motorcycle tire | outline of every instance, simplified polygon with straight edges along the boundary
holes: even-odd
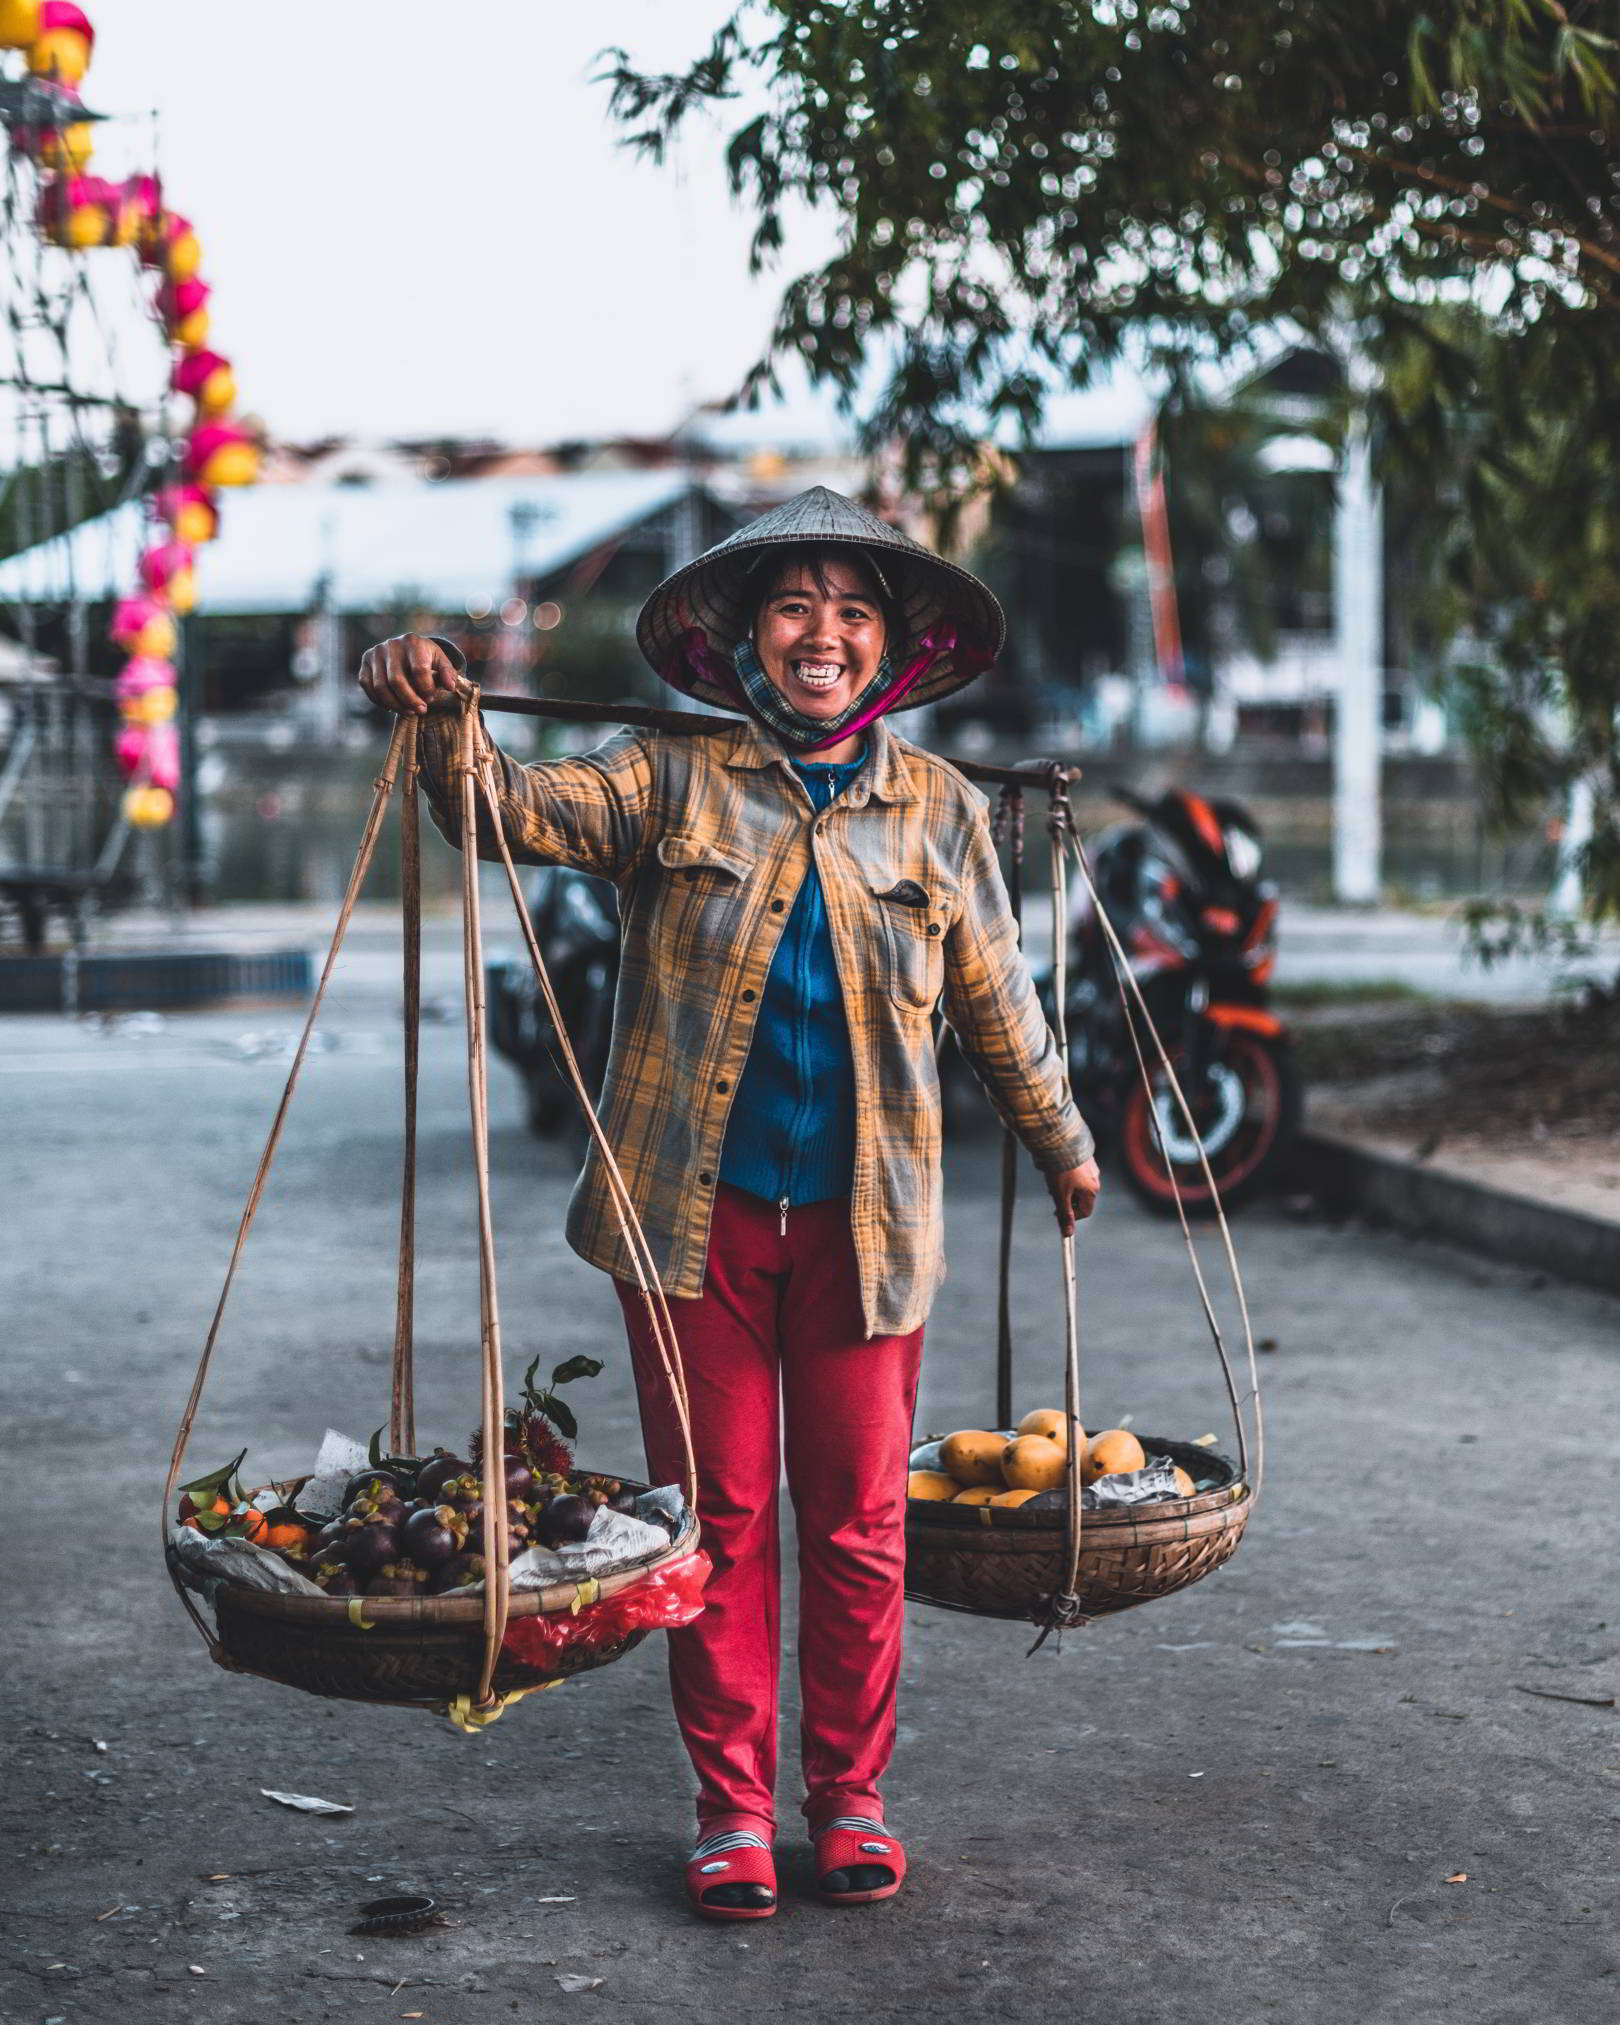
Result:
[[[1286,1172],[1302,1118],[1302,1085],[1296,1061],[1286,1039],[1237,1031],[1228,1036],[1223,1062],[1238,1077],[1242,1092],[1242,1118],[1229,1137],[1207,1153],[1222,1207],[1230,1209],[1255,1196]],[[1155,1214],[1174,1215],[1177,1198],[1156,1133],[1147,1090],[1138,1076],[1133,1082],[1121,1107],[1116,1147],[1126,1182],[1134,1195]],[[1174,1161],[1174,1182],[1189,1218],[1213,1216],[1216,1201],[1197,1158]]]

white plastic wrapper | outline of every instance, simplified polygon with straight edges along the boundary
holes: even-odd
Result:
[[[171,1528],[170,1541],[184,1569],[205,1584],[224,1579],[238,1586],[277,1593],[319,1596],[324,1593],[318,1585],[292,1568],[280,1555],[240,1537],[207,1535],[179,1523]]]
[[[670,1535],[664,1527],[601,1507],[597,1511],[586,1539],[554,1550],[536,1546],[526,1548],[509,1562],[510,1587],[515,1594],[537,1590],[551,1584],[604,1576],[669,1544]],[[452,1595],[482,1594],[483,1584],[479,1582],[441,1593]],[[677,1487],[666,1487],[678,1499]]]
[[[299,1513],[332,1517],[342,1509],[343,1492],[352,1476],[368,1466],[369,1458],[364,1446],[334,1430],[328,1429],[306,1482],[292,1501]]]

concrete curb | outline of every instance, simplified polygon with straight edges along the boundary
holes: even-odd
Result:
[[[1498,1259],[1620,1294],[1620,1223],[1486,1186],[1335,1134],[1313,1132],[1304,1134],[1298,1148],[1298,1174],[1329,1210],[1356,1211],[1413,1235],[1444,1239]]]

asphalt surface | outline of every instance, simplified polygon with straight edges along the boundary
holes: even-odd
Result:
[[[462,2025],[574,2015],[737,2022],[794,2011],[831,2020],[1085,2019],[1092,2025],[1245,2017],[1328,2025],[1596,2025],[1617,2015],[1620,1617],[1614,1579],[1617,1304],[1460,1253],[1261,1205],[1239,1223],[1268,1399],[1267,1487],[1237,1560],[1199,1587],[1026,1654],[1023,1628],[914,1609],[889,1812],[914,1862],[901,1898],[857,1913],[817,1907],[797,1826],[791,1684],[785,1697],[781,1916],[738,1929],[693,1922],[679,1892],[690,1796],[655,1639],[621,1663],[519,1707],[474,1740],[425,1715],[324,1702],[215,1670],[170,1593],[157,1552],[157,1499],[168,1448],[282,1074],[288,1013],[236,1011],[103,1030],[24,1018],[0,1029],[5,1367],[6,1927],[0,1955],[4,2025],[293,2025],[358,2017]],[[254,1477],[297,1469],[329,1424],[364,1436],[386,1413],[398,1141],[397,1016],[384,937],[369,926],[291,1120],[192,1448],[198,1470],[249,1444]],[[1137,1212],[1116,1184],[1082,1246],[1086,1422],[1225,1438],[1223,1397],[1175,1233]],[[640,1459],[612,1292],[560,1239],[569,1154],[524,1133],[515,1078],[497,1067],[494,1148],[509,1370],[591,1349],[609,1368],[581,1400],[582,1460],[628,1470]],[[447,1022],[425,1031],[418,1416],[427,1439],[462,1440],[477,1415],[473,1205],[459,1031]],[[996,1146],[971,1136],[951,1152],[950,1276],[930,1330],[921,1425],[980,1425],[991,1409]],[[1061,1399],[1056,1243],[1031,1186],[1019,1231],[1020,1409]],[[450,1924],[412,1940],[356,1940],[346,1931],[361,1900],[419,1888],[439,1897]],[[351,1803],[351,1817],[294,1814],[260,1796],[267,1786]],[[454,978],[438,936],[429,999]]]

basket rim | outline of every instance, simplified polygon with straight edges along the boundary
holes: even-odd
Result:
[[[1204,1473],[1217,1464],[1225,1473],[1223,1482],[1190,1498],[1159,1499],[1139,1504],[1085,1510],[1082,1520],[1082,1534],[1134,1528],[1161,1518],[1180,1520],[1205,1514],[1224,1513],[1253,1499],[1253,1486],[1231,1458],[1192,1443],[1141,1433],[1136,1436],[1146,1452],[1164,1456],[1185,1468],[1195,1462]],[[983,1503],[963,1507],[949,1500],[907,1498],[907,1526],[926,1521],[951,1530],[976,1531],[984,1528],[1067,1537],[1067,1513],[1061,1508],[996,1507]],[[912,1447],[945,1437],[929,1435]]]
[[[229,1595],[231,1606],[257,1615],[346,1628],[354,1627],[357,1611],[373,1624],[404,1628],[413,1625],[471,1629],[484,1623],[484,1595],[419,1598],[309,1595],[258,1589],[233,1580],[223,1573],[206,1576],[180,1563],[170,1547],[169,1552],[182,1582],[205,1598],[212,1589]],[[697,1513],[688,1508],[682,1530],[665,1544],[631,1560],[600,1577],[586,1577],[510,1594],[507,1620],[577,1610],[598,1599],[619,1593],[652,1571],[693,1550],[702,1538]],[[623,1476],[618,1480],[635,1489],[651,1488]],[[584,1475],[605,1475],[609,1472],[583,1471]]]

